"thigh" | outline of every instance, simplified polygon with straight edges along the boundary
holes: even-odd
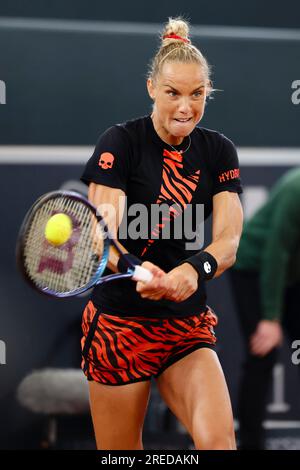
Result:
[[[150,393],[150,381],[145,381],[117,386],[105,385],[90,380],[89,384],[90,398],[90,402],[92,417],[96,439],[97,448],[103,450],[125,449],[130,450],[142,449],[142,430],[148,402]]]
[[[189,354],[165,370],[157,380],[158,388],[164,400],[170,409],[186,428],[193,439],[196,449],[234,449],[235,445],[231,404],[223,372],[216,354],[212,349],[202,348]]]

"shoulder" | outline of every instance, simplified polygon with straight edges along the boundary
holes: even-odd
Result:
[[[140,117],[126,121],[127,122],[118,123],[110,129],[114,129],[115,132],[120,132],[126,134],[130,137],[133,137],[142,133],[146,131],[147,125],[146,123],[148,118],[147,116],[142,116],[144,117]]]
[[[214,168],[225,165],[225,166],[229,165],[238,166],[238,157],[236,148],[234,143],[230,139],[220,132],[202,127],[195,127],[195,134],[197,137],[199,146],[204,146],[204,150],[206,154],[212,168]]]
[[[103,132],[98,136],[97,143],[114,143],[114,145],[124,145],[128,148],[137,141],[137,139],[141,138],[146,131],[146,121],[147,117],[142,117],[130,120],[125,122],[117,123],[109,127]]]
[[[203,151],[203,155],[206,160],[214,180],[214,184],[213,195],[225,191],[240,193],[242,192],[242,188],[240,178],[239,162],[237,152],[235,146],[232,141],[223,134],[217,131],[201,127],[194,128],[195,129],[200,149]]]
[[[235,146],[231,139],[230,139],[220,132],[219,131],[197,126],[195,129],[195,134],[198,138],[202,138],[206,143],[214,148],[218,148],[224,146],[231,146],[235,147]]]

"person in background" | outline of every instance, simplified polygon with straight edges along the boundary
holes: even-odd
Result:
[[[282,342],[284,328],[292,342],[300,337],[300,169],[296,168],[284,175],[272,189],[266,202],[251,219],[245,223],[234,267],[229,271],[239,319],[246,346],[246,354],[239,391],[238,406],[238,417],[240,425],[240,449],[264,449],[265,439],[262,424],[265,412],[267,395],[272,376],[272,370],[276,360],[278,349]]]

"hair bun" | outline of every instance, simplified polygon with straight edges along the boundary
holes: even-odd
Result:
[[[163,36],[163,40],[168,39],[178,40],[186,43],[190,43],[191,41],[189,39],[185,38],[182,37],[174,34],[169,34],[171,35],[165,35]]]
[[[162,40],[163,42],[168,41],[178,41],[180,40],[187,43],[190,43],[189,36],[189,26],[187,22],[178,16],[177,18],[169,18],[168,23],[166,24],[162,34]]]

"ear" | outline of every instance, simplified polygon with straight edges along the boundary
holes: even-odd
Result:
[[[150,79],[147,79],[147,85],[148,93],[152,100],[155,101],[155,87],[154,87],[152,79],[148,78]]]

